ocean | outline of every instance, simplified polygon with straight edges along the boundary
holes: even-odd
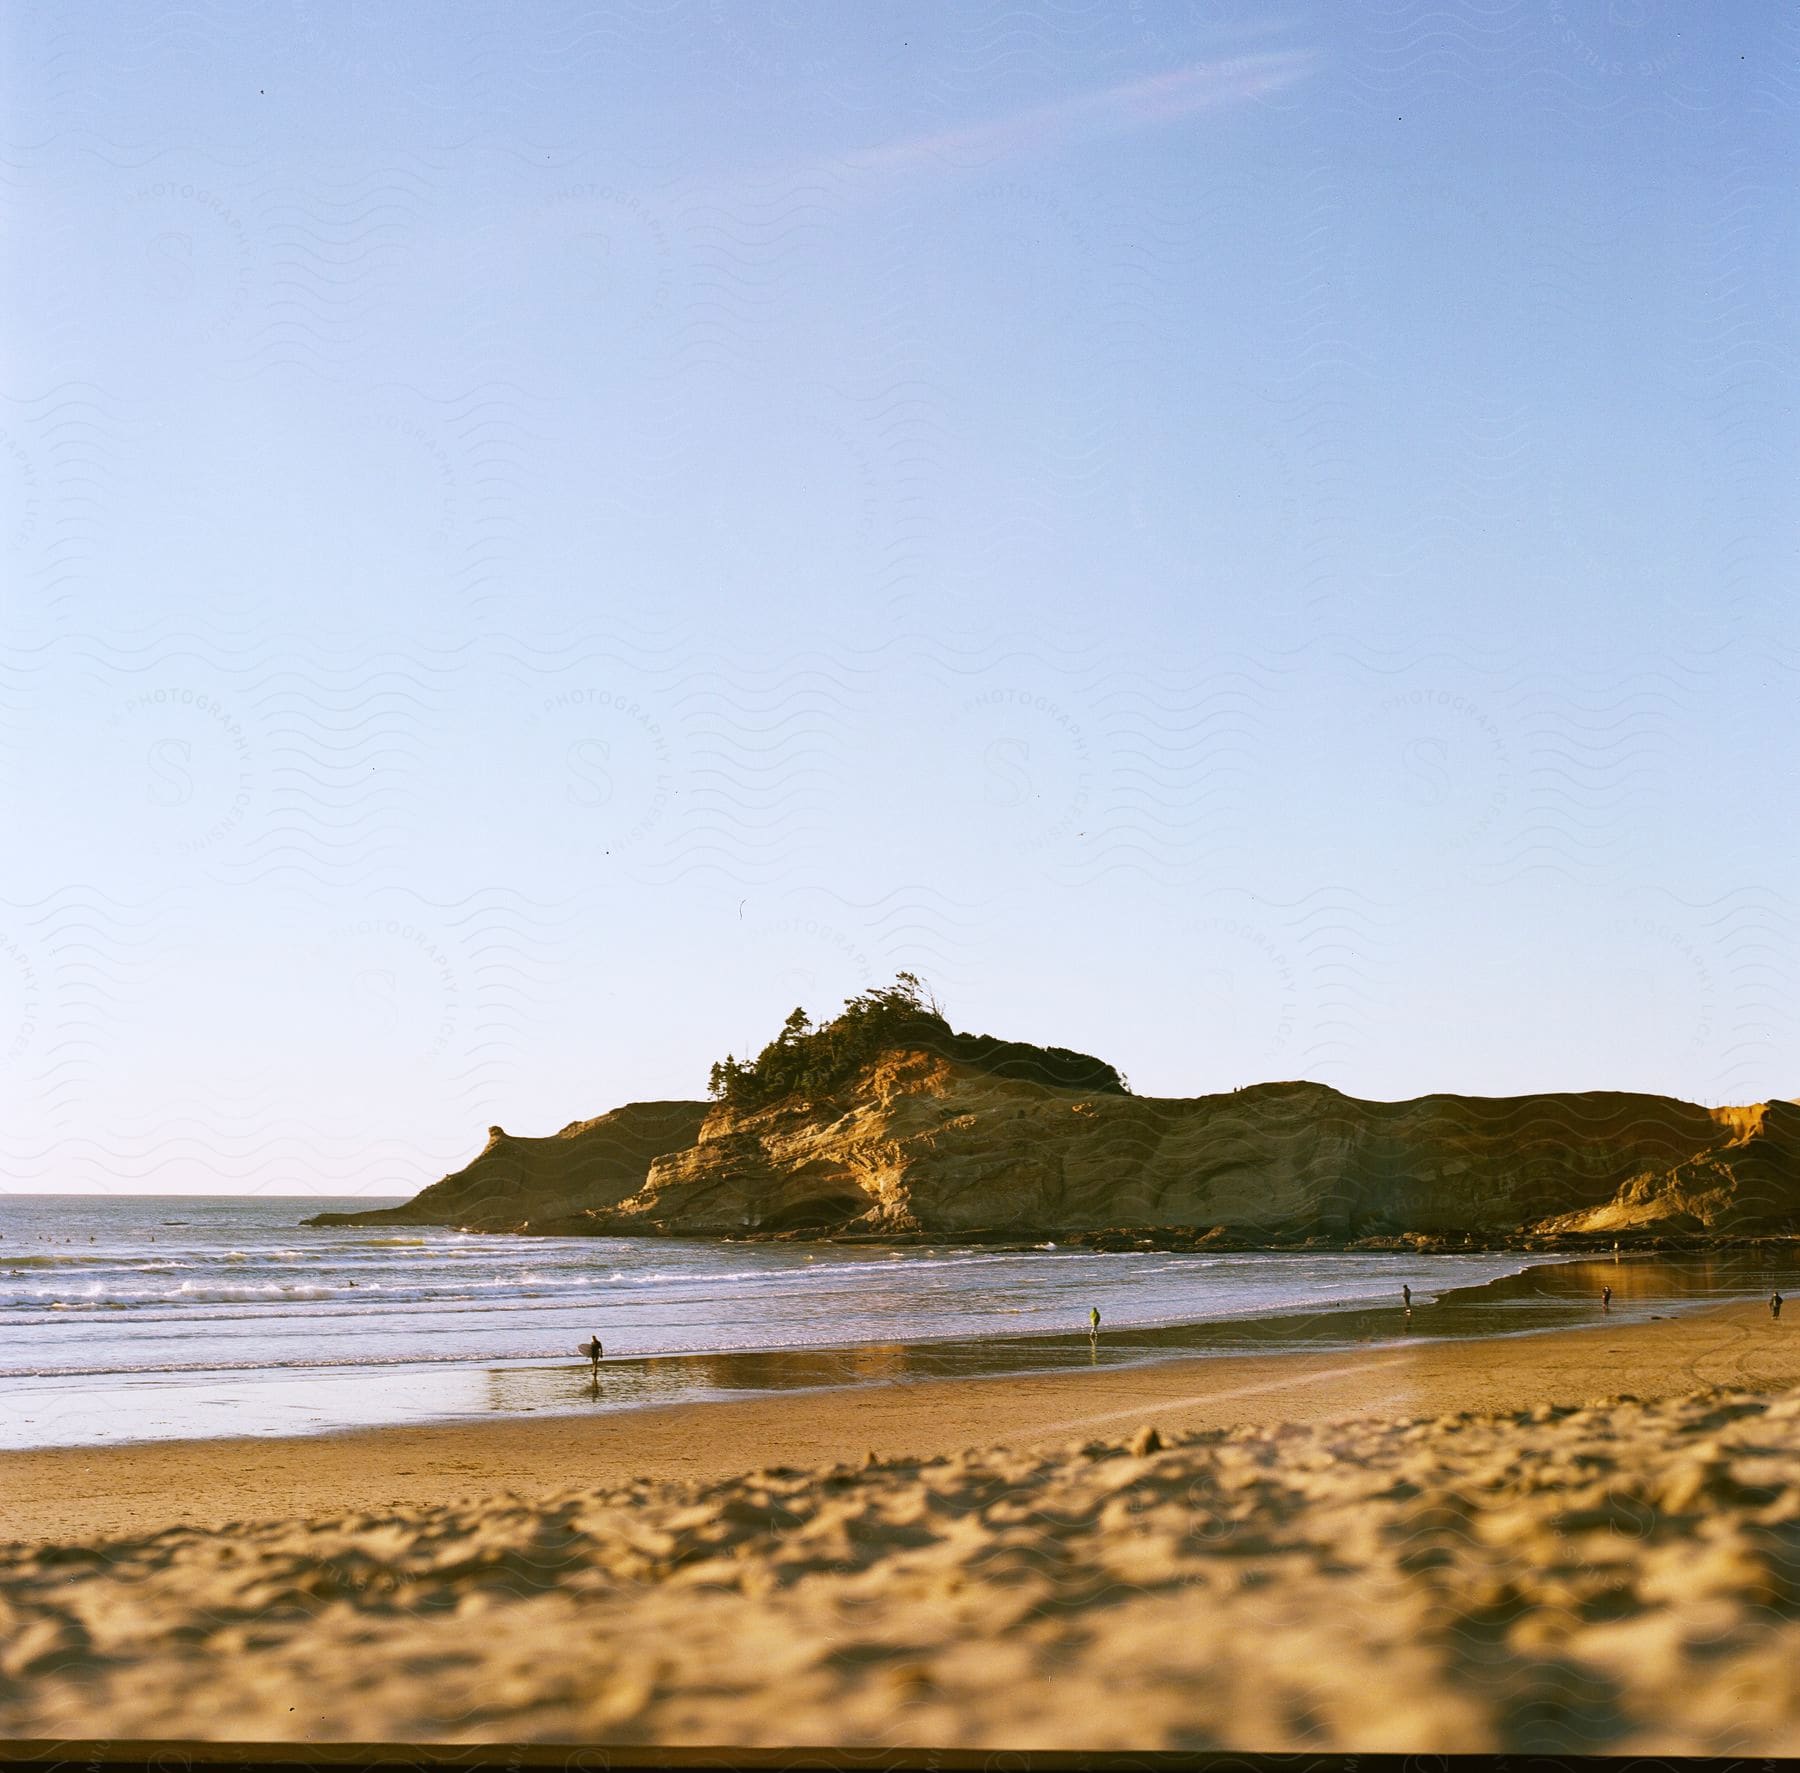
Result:
[[[389,1204],[373,1199],[36,1196],[0,1196],[0,1448],[233,1434],[305,1434],[354,1427],[724,1396],[759,1388],[1151,1358],[1181,1345],[1229,1344],[1266,1321],[1286,1323],[1311,1343],[1370,1339],[1370,1323],[1400,1334],[1399,1288],[1410,1284],[1421,1312],[1443,1294],[1516,1275],[1534,1260],[1512,1252],[1418,1257],[1354,1253],[1110,1254],[1055,1249],[873,1248],[633,1239],[533,1239],[408,1228],[306,1229],[305,1215]],[[608,1352],[598,1388],[575,1350],[596,1333]],[[1086,1335],[1092,1305],[1104,1319],[1096,1343]],[[1500,1328],[1549,1322],[1535,1311]],[[1622,1283],[1621,1309],[1641,1304]]]

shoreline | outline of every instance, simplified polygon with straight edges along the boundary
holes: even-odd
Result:
[[[351,1430],[448,1427],[513,1419],[607,1415],[678,1405],[709,1405],[761,1396],[923,1380],[1008,1378],[1279,1353],[1345,1354],[1443,1339],[1513,1337],[1591,1325],[1602,1286],[1612,1289],[1611,1322],[1633,1322],[1756,1297],[1789,1280],[1787,1258],[1760,1253],[1573,1258],[1514,1251],[1501,1272],[1490,1254],[1426,1258],[1452,1270],[1431,1277],[1412,1266],[1413,1309],[1403,1311],[1397,1273],[1394,1294],[1369,1295],[1363,1275],[1346,1298],[1326,1276],[1311,1300],[1233,1310],[1229,1284],[1199,1316],[1161,1317],[1121,1321],[1112,1314],[1133,1282],[1115,1272],[1101,1290],[1063,1301],[1083,1324],[1012,1329],[1004,1312],[982,1333],[963,1323],[934,1334],[867,1336],[862,1340],[772,1342],[735,1348],[630,1349],[614,1345],[591,1385],[586,1362],[541,1353],[507,1359],[170,1368],[39,1374],[16,1387],[0,1455],[236,1439],[304,1442]],[[1090,1297],[1107,1312],[1098,1341],[1090,1343],[1085,1321]]]
[[[1746,1298],[1641,1321],[1625,1319],[1523,1334],[1451,1337],[1369,1347],[1185,1355],[1130,1364],[994,1375],[900,1378],[883,1369],[889,1350],[860,1350],[865,1369],[848,1385],[593,1412],[341,1430],[303,1437],[224,1437],[0,1452],[0,1543],[38,1543],[138,1536],[171,1528],[426,1508],[493,1494],[530,1495],[627,1483],[715,1481],[770,1467],[802,1468],[954,1454],[972,1447],[1028,1448],[1089,1436],[1119,1436],[1152,1421],[1165,1434],[1377,1417],[1430,1417],[1475,1412],[1493,1415],[1622,1395],[1651,1400],[1722,1386],[1761,1390],[1800,1384],[1800,1330],[1771,1322],[1761,1301]]]
[[[1519,1252],[1574,1260],[1622,1255],[1800,1254],[1800,1231],[1773,1229],[1728,1230],[1628,1227],[1594,1232],[1545,1229],[1528,1223],[1509,1230],[1458,1228],[1438,1231],[1318,1232],[1301,1228],[1279,1231],[1252,1225],[1157,1224],[1097,1227],[974,1226],[957,1229],[836,1229],[706,1231],[655,1220],[601,1218],[599,1209],[532,1220],[458,1219],[415,1213],[407,1201],[399,1206],[314,1214],[296,1222],[296,1228],[441,1230],[467,1237],[679,1243],[756,1247],[1034,1250],[1047,1247],[1094,1253],[1459,1255]]]

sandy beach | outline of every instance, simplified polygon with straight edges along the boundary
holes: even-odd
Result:
[[[1004,1747],[1789,1752],[1800,1745],[1800,1331],[1739,1304],[1677,1318],[1499,1341],[1430,1343],[1353,1355],[1271,1355],[998,1380],[936,1381],[607,1416],[345,1434],[309,1441],[171,1443],[0,1458],[8,1551],[0,1555],[0,1733],[10,1737]]]

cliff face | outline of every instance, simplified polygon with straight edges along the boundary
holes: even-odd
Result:
[[[1590,1210],[1569,1212],[1551,1220],[1545,1229],[1581,1233],[1708,1230],[1733,1231],[1783,1227],[1800,1220],[1800,1105],[1778,1101],[1744,1107],[1721,1108],[1712,1113],[1720,1134],[1705,1148],[1662,1170],[1649,1171],[1627,1181],[1612,1199]]]
[[[1432,1096],[1399,1103],[1362,1102],[1315,1083],[1278,1083],[1195,1099],[1152,1099],[1023,1077],[924,1050],[886,1051],[829,1100],[791,1097],[751,1113],[697,1103],[636,1104],[541,1140],[495,1134],[471,1166],[387,1213],[322,1216],[318,1223],[429,1223],[566,1233],[954,1235],[975,1230],[1046,1236],[1118,1227],[1224,1229],[1237,1236],[1460,1234],[1742,1231],[1800,1227],[1800,1108],[1787,1102],[1714,1110],[1656,1096],[1590,1092],[1507,1098]]]
[[[639,1219],[701,1233],[843,1229],[945,1233],[989,1227],[1051,1233],[1124,1226],[1190,1227],[1354,1237],[1394,1231],[1500,1233],[1562,1215],[1570,1231],[1661,1225],[1669,1230],[1775,1223],[1800,1212],[1800,1111],[1790,1106],[1716,1112],[1665,1098],[1599,1092],[1498,1099],[1434,1096],[1396,1104],[1361,1102],[1314,1083],[1271,1084],[1200,1099],[1150,1099],[1004,1082],[922,1054],[893,1054],[871,1067],[858,1090],[841,1103],[787,1102],[745,1117],[716,1110],[693,1147],[656,1160],[641,1191],[601,1218],[623,1230]]]
[[[589,1121],[575,1122],[549,1137],[521,1138],[490,1127],[487,1146],[470,1165],[430,1186],[403,1206],[360,1213],[325,1213],[306,1222],[326,1226],[396,1224],[465,1226],[477,1230],[515,1229],[531,1219],[615,1206],[642,1187],[654,1157],[693,1142],[709,1107],[703,1102],[632,1103]]]

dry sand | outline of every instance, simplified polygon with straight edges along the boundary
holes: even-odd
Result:
[[[1800,1388],[1800,1325],[1772,1325],[1759,1305],[1689,1317],[1508,1341],[1436,1344],[1347,1356],[1266,1356],[1020,1379],[946,1381],[564,1421],[7,1456],[0,1469],[9,1532],[84,1543],[0,1551],[0,1736],[708,1744],[1774,1754],[1800,1750]],[[1144,1457],[1127,1449],[1147,1420],[1172,1444]],[[260,1516],[275,1522],[221,1531],[168,1524]],[[1763,1396],[1688,1395],[1722,1385],[1758,1387]],[[1618,1392],[1644,1400],[1578,1408]]]

